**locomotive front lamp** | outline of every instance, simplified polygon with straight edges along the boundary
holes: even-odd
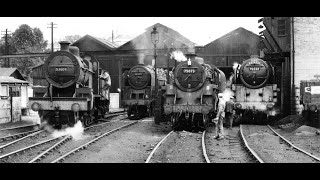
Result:
[[[275,106],[272,104],[267,104],[267,109],[270,110]]]
[[[80,109],[80,105],[77,103],[73,103],[75,104],[72,104],[71,108],[74,112],[78,112]]]
[[[38,111],[40,108],[40,104],[36,102],[32,104],[31,109],[34,111]]]
[[[155,76],[155,85],[156,95],[158,91],[157,87],[158,89],[157,84],[158,84],[157,79],[157,75],[156,56],[157,58],[156,51],[156,45],[159,41],[159,34],[156,27],[153,27],[153,31],[151,33],[151,40],[154,45],[154,60]]]

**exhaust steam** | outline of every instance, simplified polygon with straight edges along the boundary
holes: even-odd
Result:
[[[170,58],[173,59],[174,59],[179,62],[186,61],[187,61],[187,57],[184,55],[182,51],[177,50],[170,53]]]

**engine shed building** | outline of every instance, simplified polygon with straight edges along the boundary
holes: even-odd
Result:
[[[259,55],[261,46],[260,41],[262,38],[256,34],[241,27],[236,29],[207,44],[203,46],[196,47],[196,53],[205,59],[206,63],[210,63],[222,69],[225,73],[228,79],[232,70],[231,68],[235,62],[241,64],[244,60],[248,59],[252,55]]]
[[[154,45],[151,40],[151,32],[153,31],[153,27],[156,27],[159,34],[159,41],[156,45],[156,55],[157,53],[156,64],[157,68],[172,69],[176,65],[175,60],[171,58],[170,54],[174,51],[179,50],[184,53],[193,52],[195,51],[194,47],[195,43],[186,38],[176,31],[159,23],[157,23],[145,29],[145,32],[137,36],[129,41],[118,47],[117,45],[106,40],[99,39],[89,35],[83,37],[70,45],[78,47],[83,57],[86,54],[96,58],[100,62],[100,66],[108,71],[111,77],[112,85],[110,91],[112,93],[119,93],[117,89],[121,89],[121,78],[124,71],[129,69],[133,66],[142,63],[152,65],[154,62]],[[121,96],[119,96],[119,102],[121,102]]]
[[[28,97],[29,82],[25,80],[17,68],[0,68],[0,120],[0,124],[3,123],[20,121],[22,113],[28,109],[28,101],[29,95]]]
[[[287,36],[281,36],[282,40],[274,40],[271,36],[266,30],[265,36],[256,34],[241,27],[240,27],[232,31],[213,41],[202,47],[197,47],[196,51],[198,55],[204,57],[205,60],[214,64],[220,68],[221,70],[225,72],[227,78],[229,78],[232,71],[232,67],[234,63],[241,63],[252,55],[258,55],[265,60],[270,62],[275,67],[275,71],[277,79],[277,84],[279,96],[278,97],[278,103],[280,104],[281,112],[285,112],[283,114],[284,117],[290,113],[290,102],[284,100],[286,99],[290,99],[290,90],[288,80],[289,74],[288,70],[289,66],[288,64],[289,60],[285,57],[286,47],[286,40]],[[272,28],[274,32],[277,29]]]

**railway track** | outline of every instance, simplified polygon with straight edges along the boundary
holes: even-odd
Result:
[[[294,145],[288,140],[275,131],[271,126],[264,126],[240,125],[240,130],[243,134],[242,137],[245,141],[245,145],[247,148],[257,160],[258,162],[263,163],[276,163],[297,162],[295,163],[302,162],[309,162],[311,163],[320,162],[320,158],[313,155],[300,148],[299,148]],[[260,139],[254,139],[258,137]]]
[[[0,129],[0,142],[4,140],[5,139],[11,138],[8,136],[12,136],[16,134],[20,134],[20,136],[25,132],[29,132],[34,131],[39,129],[39,125],[37,124],[33,125],[27,125],[21,126],[11,127]]]
[[[39,148],[40,146],[49,144],[50,143],[56,140],[60,137],[56,138],[49,137],[49,133],[43,130],[38,131],[31,134],[16,140],[3,145],[0,148],[0,160],[3,162],[15,162],[19,161],[19,157],[16,156],[16,155],[24,153],[31,149]]]
[[[10,136],[3,137],[3,140],[6,141],[15,137],[21,137],[8,143],[0,145],[0,162],[20,162],[19,159],[21,160],[21,154],[23,157],[28,156],[34,157],[36,154],[36,157],[30,160],[30,159],[26,162],[35,162],[45,157],[49,153],[57,149],[72,138],[70,135],[66,135],[58,137],[51,138],[48,134],[44,135],[42,133],[46,133],[45,130],[37,130],[33,131],[30,131],[22,133],[18,133]],[[86,128],[86,130],[101,126],[102,126],[111,122],[100,122],[100,123],[92,125]],[[107,116],[104,120],[110,119],[115,116],[121,115],[121,113],[112,113],[111,115]],[[44,140],[33,141],[33,143],[28,143],[31,142],[36,136],[40,136],[42,135]],[[14,146],[21,147],[22,142],[30,145],[25,145],[21,148],[17,148]],[[36,149],[37,150],[28,151],[32,149]]]
[[[33,130],[24,132],[18,133],[16,133],[12,135],[9,135],[0,137],[0,143],[10,140],[12,140],[20,138],[30,134],[39,131],[37,130]]]
[[[0,138],[0,143],[10,140],[13,140],[18,139],[25,136],[38,131],[39,129],[39,125],[27,125],[25,126],[21,126],[6,128],[1,129],[0,131],[2,131],[2,134],[7,134],[1,137]],[[113,117],[126,114],[123,110],[123,113],[122,111],[120,112],[116,112],[105,115],[106,116],[102,119],[99,119],[99,121],[108,122],[109,120],[107,119],[113,118]],[[95,123],[93,122],[87,127],[95,126]],[[24,130],[26,129],[29,131],[19,132]],[[11,132],[14,132],[14,134],[9,133]],[[35,129],[33,130],[28,130],[30,129]],[[17,132],[18,130],[18,134]],[[8,134],[10,135],[7,135]]]
[[[172,150],[170,146],[168,151],[167,149],[169,148],[164,147],[161,150],[161,146],[165,146],[165,143],[169,144],[168,147],[173,142],[174,149],[176,144],[181,145],[181,149],[182,151],[179,152],[179,154],[183,154],[185,153],[182,149],[184,149],[184,145],[182,145],[187,143],[182,141],[186,140],[184,138],[180,138],[181,136],[179,131],[171,131],[161,140],[158,143],[155,147],[151,152],[145,162],[146,163],[152,163],[173,162],[166,159],[169,157],[173,158],[171,159],[179,159],[179,157],[173,157],[172,156],[173,155],[175,150]],[[184,160],[187,162],[190,161],[195,162],[199,162],[204,163],[202,162],[210,163],[210,161],[207,154],[205,142],[205,135],[206,131],[201,132],[201,140],[199,144],[200,137],[199,139],[199,133],[195,133],[187,132],[188,134],[186,138],[196,140],[197,143],[192,143],[201,146],[201,151],[196,151],[195,153],[197,154],[190,154],[190,156],[194,158]],[[195,152],[194,151],[194,150],[191,146],[189,151]],[[195,149],[199,149],[196,146]],[[188,151],[188,148],[185,149]]]
[[[206,161],[212,163],[256,163],[255,157],[251,157],[251,153],[245,147],[245,143],[243,140],[241,135],[242,133],[239,128],[240,127],[233,127],[233,129],[229,129],[225,128],[224,130],[225,138],[221,140],[214,139],[214,135],[216,135],[215,130],[214,128],[207,129],[205,136],[207,137],[202,139],[206,141],[203,144],[208,147],[206,148],[207,152],[206,151],[207,156]]]
[[[51,163],[62,162],[66,158],[85,148],[95,142],[104,137],[113,133],[114,132],[136,123],[137,122],[125,123],[121,122],[121,120],[123,120],[127,118],[118,119],[118,124],[115,123],[117,122],[104,122],[89,126],[84,129],[83,136],[86,138],[81,138],[78,140],[72,141],[68,141],[74,138],[71,136],[66,137],[58,142],[54,145],[45,151],[40,154],[36,157],[28,162],[29,163]],[[62,147],[64,143],[68,143],[66,145]],[[112,127],[115,126],[117,127]],[[62,156],[60,155],[63,154]]]
[[[100,139],[113,133],[119,130],[132,125],[138,122],[139,121],[136,121],[129,123],[120,127],[113,129],[102,134],[86,143],[80,146],[75,148],[68,152],[56,159],[51,162],[52,163],[56,163],[64,161],[67,157],[72,155],[81,150],[86,148],[90,145],[96,142]]]

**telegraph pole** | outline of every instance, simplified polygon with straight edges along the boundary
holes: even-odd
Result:
[[[52,21],[50,24],[47,25],[51,25],[51,27],[47,27],[47,28],[51,28],[51,51],[54,52],[54,48],[53,37],[53,28],[58,28],[53,26],[58,24],[54,24]]]
[[[8,30],[7,29],[4,31],[1,32],[5,32],[5,37],[1,37],[5,39],[5,53],[4,51],[5,55],[9,55],[9,48],[8,37],[9,39],[8,34]],[[9,58],[5,58],[4,60],[5,62],[4,66],[6,67],[10,67],[10,59]]]
[[[112,43],[114,43],[114,38],[113,29],[112,32]]]

